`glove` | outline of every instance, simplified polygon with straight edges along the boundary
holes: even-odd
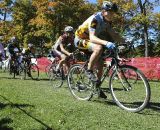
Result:
[[[115,48],[115,44],[111,42],[107,42],[106,47],[109,49],[114,49]]]

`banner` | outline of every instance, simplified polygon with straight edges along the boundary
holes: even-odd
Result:
[[[144,58],[140,57],[142,58],[133,58],[129,60],[131,61],[126,63],[133,66],[134,66],[141,70],[145,75],[148,79],[155,80],[160,80],[160,59],[159,57],[155,58],[147,57],[148,58]],[[45,67],[49,64],[51,64],[51,60],[47,59],[46,57],[42,57],[42,58],[37,59],[37,64],[40,70],[41,71],[45,71]],[[109,64],[110,59],[106,59],[106,63]]]

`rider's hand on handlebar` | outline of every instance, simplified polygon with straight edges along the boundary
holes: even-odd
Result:
[[[106,48],[110,49],[114,49],[115,48],[115,44],[111,42],[107,42],[106,46],[105,44]]]
[[[72,56],[73,54],[74,53],[69,53],[69,56]]]

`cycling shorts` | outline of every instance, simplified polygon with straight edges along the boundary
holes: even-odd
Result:
[[[87,39],[82,39],[77,36],[76,36],[74,40],[74,43],[75,47],[76,47],[83,50],[93,51],[93,49],[95,45],[95,44],[91,42]]]

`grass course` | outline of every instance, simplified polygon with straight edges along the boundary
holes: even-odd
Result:
[[[90,101],[79,101],[73,98],[65,82],[62,88],[57,89],[53,89],[49,81],[47,80],[45,75],[40,75],[41,80],[36,81],[29,79],[25,80],[17,79],[10,79],[8,74],[0,73],[0,130],[160,130],[160,82],[150,82],[151,88],[151,98],[149,106],[145,109],[139,113],[131,113],[121,109],[113,103],[110,93],[107,93],[108,99],[106,100],[101,100],[95,97]]]

